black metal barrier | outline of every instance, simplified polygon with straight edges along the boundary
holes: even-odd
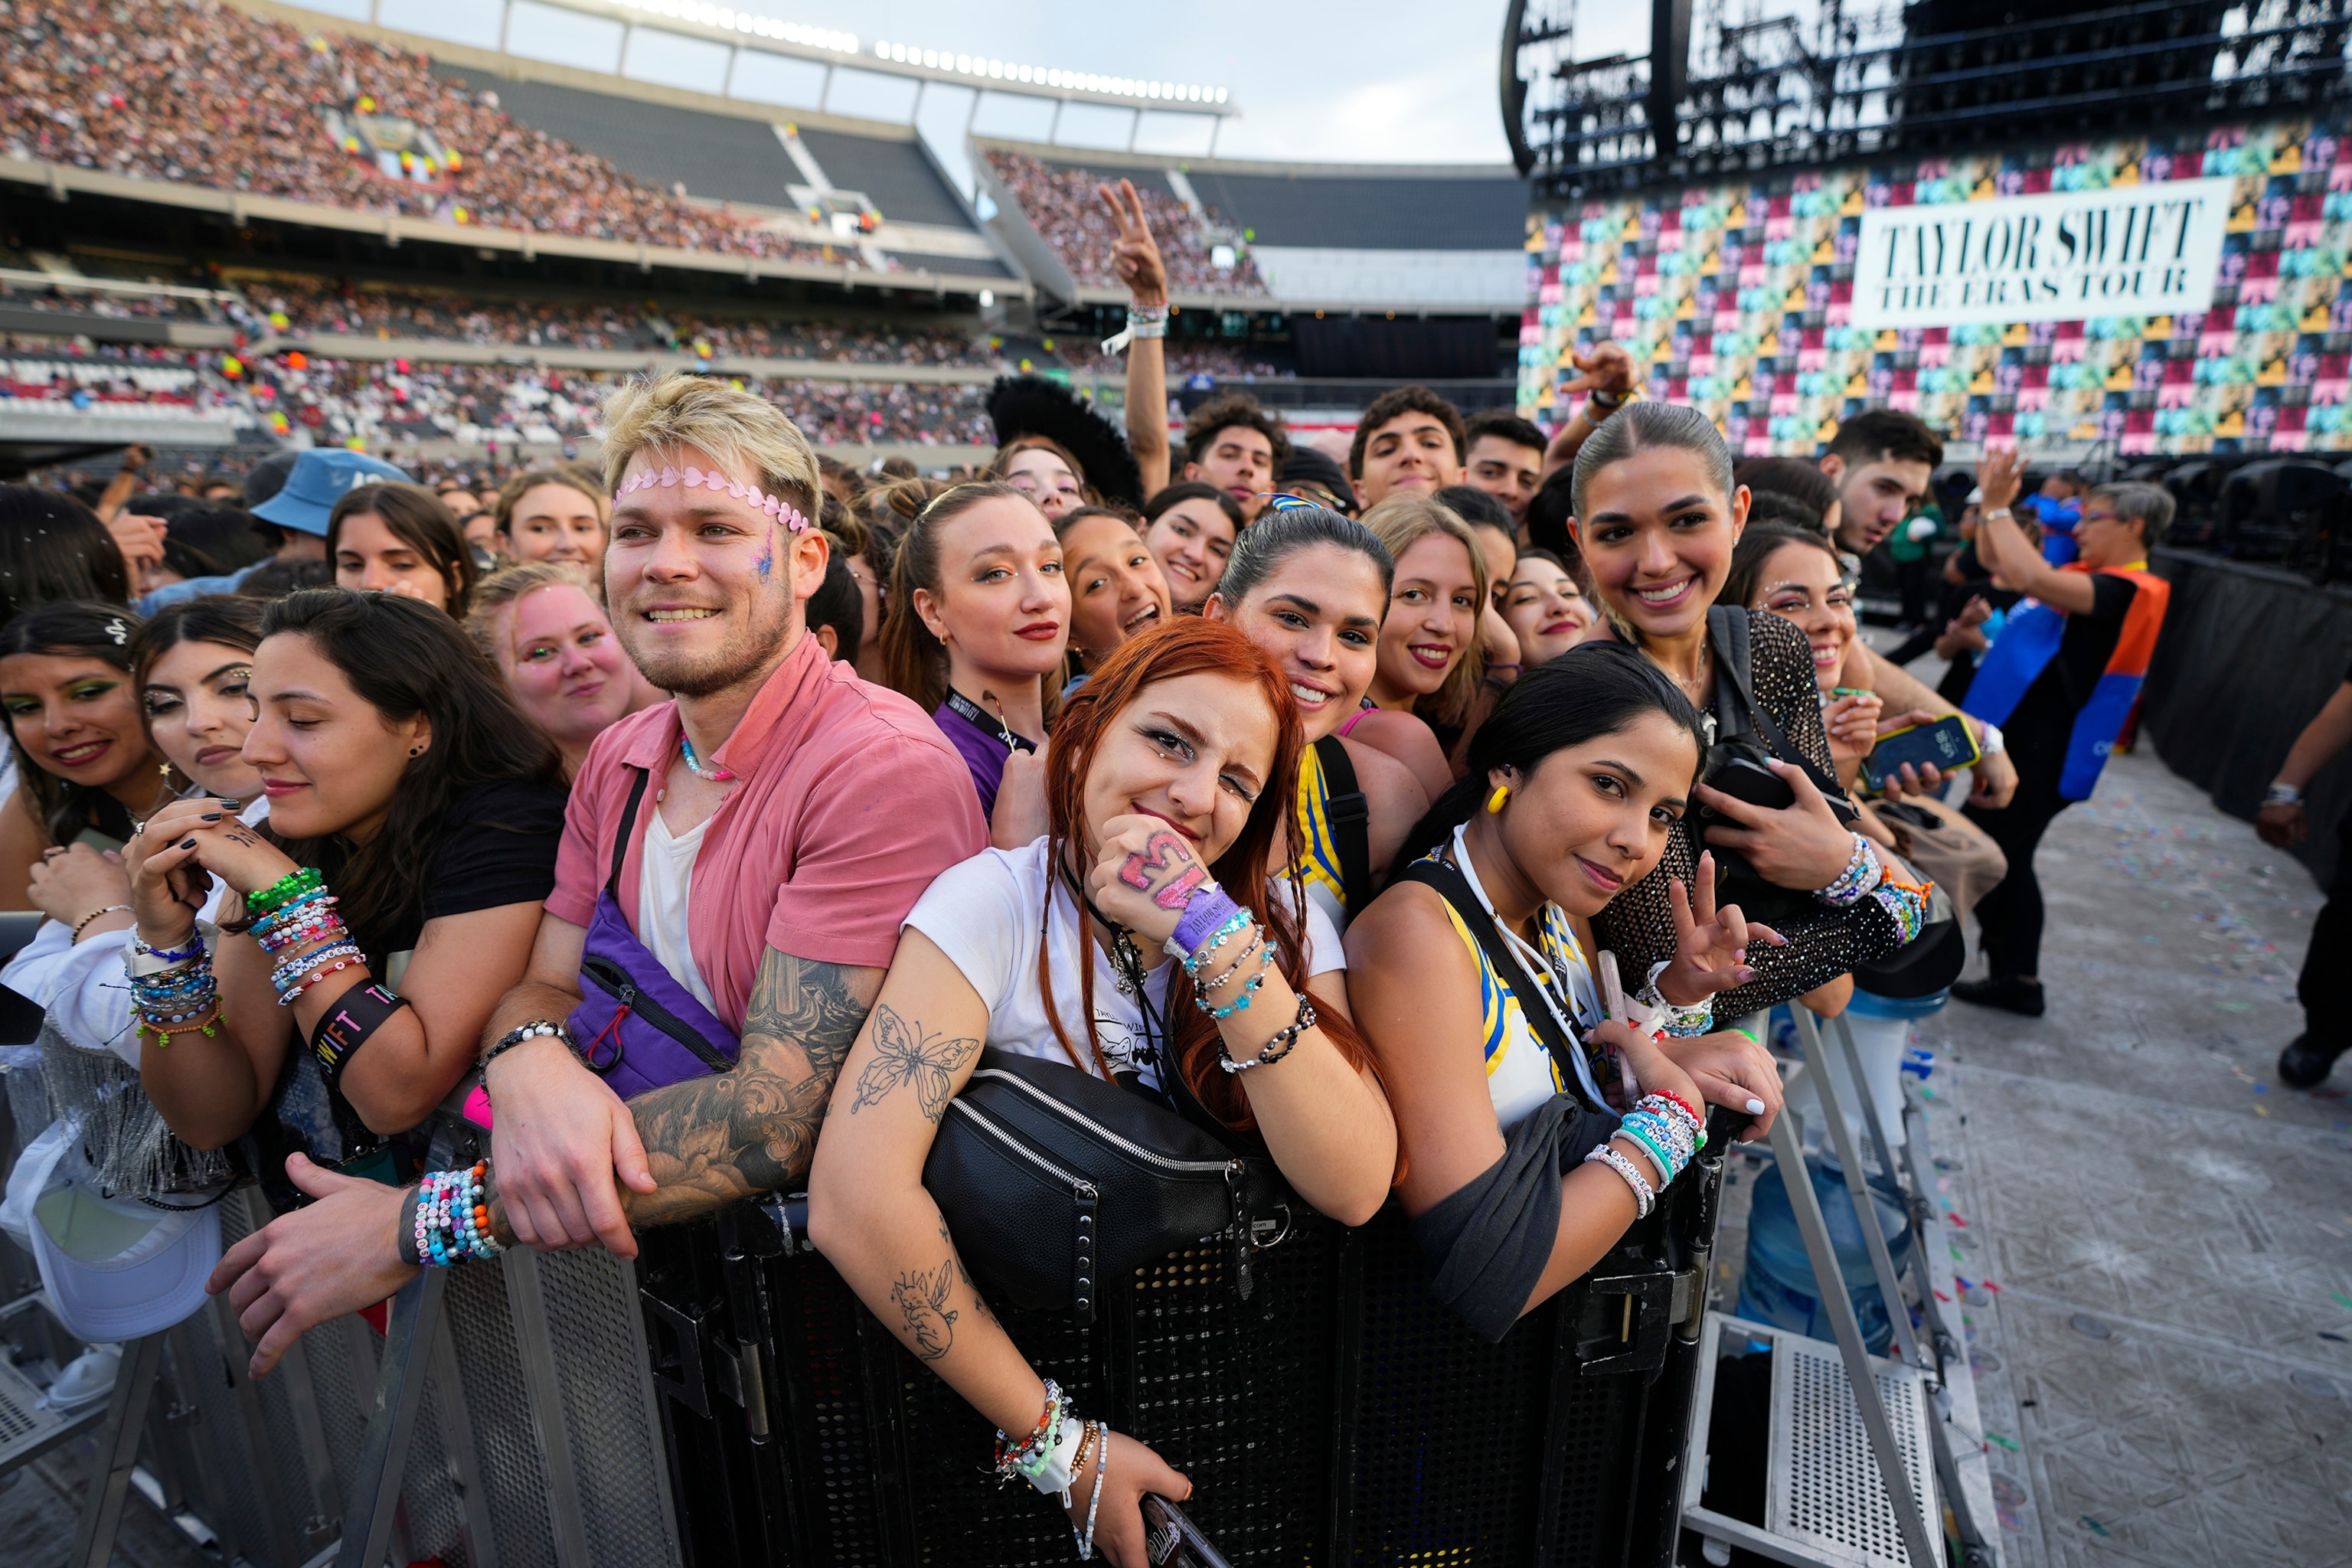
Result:
[[[1032,1363],[1070,1390],[1078,1407],[1150,1445],[1195,1485],[1187,1510],[1234,1563],[1666,1564],[1671,1561],[1727,1135],[1719,1129],[1689,1173],[1595,1270],[1488,1345],[1428,1293],[1429,1270],[1394,1205],[1356,1232],[1307,1213],[1256,1258],[1257,1288],[1246,1303],[1231,1288],[1229,1242],[1215,1237],[1158,1260],[1112,1289],[1095,1327],[1081,1331],[1067,1315],[1004,1311],[1004,1327]],[[999,1488],[989,1468],[992,1428],[878,1323],[807,1243],[797,1201],[771,1198],[690,1228],[646,1235],[642,1286],[687,1562],[698,1568],[730,1564],[1054,1566],[1073,1561],[1071,1534],[1060,1510],[1025,1487]]]

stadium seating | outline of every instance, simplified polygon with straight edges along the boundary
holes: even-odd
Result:
[[[855,251],[798,242],[658,188],[545,132],[529,128],[435,75],[427,59],[374,43],[302,30],[203,0],[14,0],[11,26],[1,30],[0,151],[14,157],[438,220],[789,259],[857,265]]]

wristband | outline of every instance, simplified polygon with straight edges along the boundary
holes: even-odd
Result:
[[[1208,942],[1220,928],[1241,911],[1233,900],[1216,883],[1205,882],[1192,890],[1167,946],[1172,956],[1188,957]]]
[[[581,1051],[563,1023],[548,1020],[535,1020],[518,1026],[503,1036],[481,1057],[477,1068],[485,1072],[488,1064],[502,1054],[532,1039],[549,1037],[559,1038],[577,1058]]]
[[[2274,781],[2267,787],[2262,804],[2265,805],[2296,805],[2304,804],[2304,797],[2300,789],[2291,784]]]
[[[395,994],[379,981],[349,988],[331,1007],[313,1031],[310,1044],[330,1087],[337,1087],[351,1058],[398,1011],[410,1005],[407,999]]]
[[[1595,388],[1587,394],[1587,401],[1605,412],[1612,413],[1633,399],[1633,394],[1612,394]]]
[[[1980,512],[1980,521],[1990,521],[2001,518],[2013,518],[2013,513],[2008,506],[1987,511]]]
[[[1979,747],[1980,758],[2002,754],[2005,751],[2005,740],[2000,728],[1994,724],[1979,721],[1982,735]]]

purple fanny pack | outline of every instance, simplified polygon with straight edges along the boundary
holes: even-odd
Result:
[[[731,1069],[740,1051],[740,1039],[667,970],[631,930],[614,893],[647,778],[640,773],[630,793],[615,846],[612,879],[600,894],[584,942],[581,971],[582,1003],[566,1024],[585,1061],[624,1100],[666,1085]]]

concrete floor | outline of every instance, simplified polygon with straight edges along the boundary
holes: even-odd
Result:
[[[2050,917],[2042,969],[2052,1008],[2036,1021],[1954,1003],[1917,1033],[1939,1057],[1931,1137],[1952,1168],[1944,1199],[1968,1222],[1958,1273],[1979,1281],[1968,1310],[2008,1562],[2015,1565],[2352,1563],[2352,1069],[2314,1095],[2277,1085],[2275,1053],[2302,1026],[2293,990],[2310,920],[2322,900],[2306,871],[2144,754],[2114,761],[2095,797],[2059,819],[2038,857]]]
[[[2042,965],[2052,1012],[2034,1021],[1954,1004],[1917,1031],[1936,1055],[1929,1130],[1956,1229],[1974,1363],[1993,1469],[2005,1568],[2352,1564],[2352,1066],[2317,1095],[2284,1090],[2275,1082],[2275,1052],[2301,1026],[2293,984],[2318,893],[2307,874],[2145,754],[2115,759],[2095,798],[2060,818],[2039,856],[2051,921]],[[51,1568],[65,1558],[81,1485],[79,1468],[57,1456],[0,1489],[0,1566]],[[212,1562],[134,1498],[117,1563],[184,1568]],[[1748,1174],[1729,1203],[1723,1258],[1738,1258]]]

